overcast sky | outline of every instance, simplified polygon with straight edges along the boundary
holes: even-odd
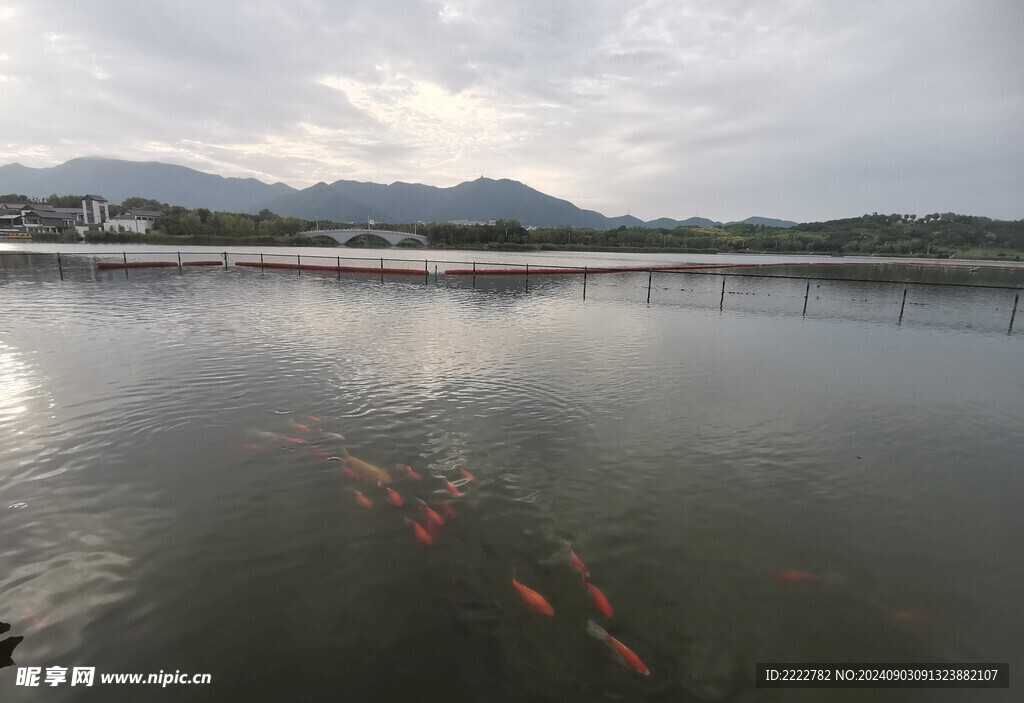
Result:
[[[46,167],[88,155],[175,163],[226,176],[247,176],[302,187],[340,179],[419,182],[443,187],[479,177],[510,178],[610,216],[736,219],[757,215],[805,221],[880,212],[925,214],[945,211],[1024,219],[1024,3],[1019,0],[700,0],[357,0],[176,0],[0,0],[0,162]]]

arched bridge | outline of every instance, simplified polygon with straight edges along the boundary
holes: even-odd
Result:
[[[415,240],[425,246],[429,245],[426,236],[383,230],[357,229],[332,229],[330,230],[316,230],[300,232],[299,236],[314,237],[328,237],[335,240],[339,244],[345,244],[352,239],[363,235],[372,234],[385,240],[394,247],[404,240],[409,239]]]

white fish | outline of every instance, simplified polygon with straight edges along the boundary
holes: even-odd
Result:
[[[342,441],[346,439],[343,435],[337,433],[331,432],[323,432],[322,435],[329,437]]]

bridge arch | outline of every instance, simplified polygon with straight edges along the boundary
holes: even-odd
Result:
[[[396,232],[385,230],[355,229],[334,229],[332,230],[315,230],[300,232],[298,236],[315,237],[327,237],[334,240],[340,245],[346,244],[351,240],[357,237],[369,234],[382,238],[392,246],[397,246],[402,240],[411,239],[421,244],[425,247],[429,244],[425,236],[400,232]]]

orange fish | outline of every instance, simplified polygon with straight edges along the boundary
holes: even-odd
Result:
[[[589,569],[584,564],[570,548],[569,555],[570,565],[576,570],[586,577],[590,575]]]
[[[446,487],[448,491],[457,497],[462,496],[462,494],[457,487],[453,485],[450,481],[446,480]]]
[[[396,464],[397,469],[405,471],[408,477],[418,482],[422,482],[422,477],[417,473],[409,466],[404,464]]]
[[[291,423],[292,427],[296,429],[307,433],[311,431],[309,427],[305,425],[297,423]]]
[[[782,571],[777,576],[779,580],[790,583],[813,584],[823,583],[823,580],[821,577],[811,573],[800,571]]]
[[[342,470],[343,474],[349,478],[357,481],[361,480],[360,476],[354,471],[346,465],[342,465]]]
[[[303,445],[308,444],[308,441],[304,439],[293,438],[281,435],[278,435],[280,440],[294,444],[298,444]]]
[[[539,594],[516,580],[516,571],[514,567],[512,584],[531,612],[545,615],[552,618],[554,613],[552,606]]]
[[[421,499],[418,499],[424,509],[428,522],[438,526],[444,525],[444,520],[440,515],[430,508],[426,502]]]
[[[405,517],[405,522],[412,525],[414,529],[414,533],[417,540],[427,546],[431,546],[433,542],[431,535],[418,523]]]
[[[470,473],[463,468],[460,468],[460,471],[464,478],[466,478],[469,482],[473,483],[477,483],[477,479]]]
[[[445,518],[450,519],[456,519],[456,514],[453,508],[447,503],[442,503],[441,508]]]
[[[366,496],[360,491],[353,489],[357,503],[364,508],[369,509],[373,507],[373,502]]]
[[[594,586],[585,580],[583,580],[583,584],[590,593],[595,607],[603,615],[608,618],[613,618],[613,608],[602,592]]]
[[[320,450],[319,449],[311,448],[312,452],[321,458],[326,459],[330,458],[333,456],[331,453]]]
[[[390,483],[392,479],[386,471],[367,462],[351,456],[346,449],[342,448],[342,453],[345,458],[345,464],[351,469],[358,474],[362,480],[370,482],[375,481],[379,482]]]
[[[307,418],[311,421],[315,423],[322,423],[322,419],[319,418],[308,414]]]
[[[258,444],[244,444],[244,448],[250,451],[266,451],[266,447],[262,445]]]
[[[400,495],[392,489],[383,485],[384,484],[378,481],[378,485],[385,490],[389,502],[396,507],[401,508],[404,504]]]
[[[603,641],[610,647],[618,661],[625,666],[630,669],[645,676],[650,674],[649,669],[636,654],[616,639],[611,637],[604,629],[597,625],[592,621],[588,621],[587,629],[587,633],[594,637]]]

